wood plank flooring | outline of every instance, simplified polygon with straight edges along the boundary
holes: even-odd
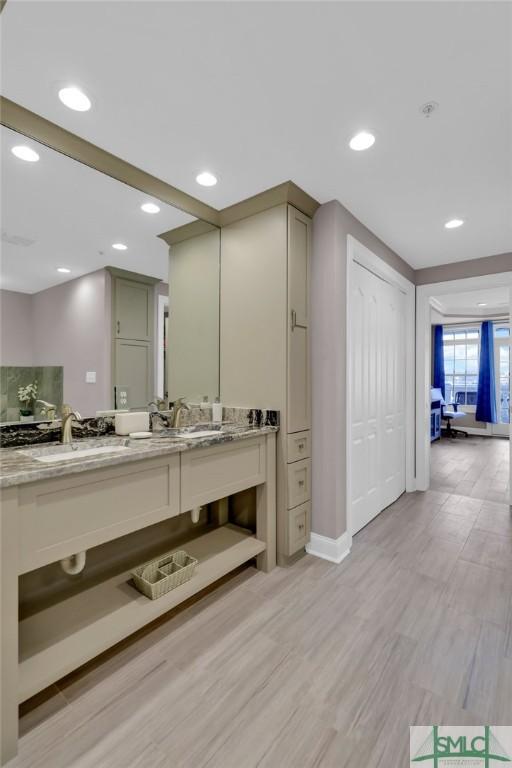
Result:
[[[505,503],[509,501],[509,440],[500,438],[490,438],[475,436],[465,438],[461,437],[451,440],[444,437],[432,444],[431,459],[431,489],[438,490],[490,501]]]
[[[264,574],[248,567],[198,601],[67,678],[23,707],[20,753],[8,768],[339,768],[407,768],[410,724],[512,724],[512,519],[509,506],[483,496],[485,483],[467,481],[468,494],[441,489],[405,495],[355,537],[352,554],[339,566],[307,555],[291,568]],[[478,477],[487,472],[504,478],[500,446],[475,446],[470,439],[434,449],[437,482],[451,482],[452,472],[443,474],[443,462],[453,461],[452,447],[465,468],[480,466]]]

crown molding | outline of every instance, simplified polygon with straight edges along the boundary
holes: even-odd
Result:
[[[114,277],[145,283],[149,285],[154,285],[163,282],[160,278],[156,278],[120,268],[111,266],[106,266],[105,269],[107,271]]]
[[[165,232],[158,235],[158,237],[166,242],[170,246],[201,235],[205,234],[214,230],[218,230],[219,228],[202,220],[198,220],[193,222],[180,226]]]
[[[312,217],[321,204],[291,181],[287,181],[283,183],[264,191],[231,206],[225,208],[220,211],[220,226],[223,227],[271,208],[279,205],[289,203],[307,216]]]
[[[450,281],[474,277],[480,277],[495,274],[500,274],[508,271],[512,271],[512,252],[506,252],[489,256],[423,268],[415,270],[415,282],[417,286]]]

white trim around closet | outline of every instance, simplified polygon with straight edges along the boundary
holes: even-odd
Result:
[[[415,285],[407,279],[352,236],[348,234],[347,240],[346,303],[346,453],[346,499],[348,546],[350,551],[353,532],[351,509],[351,439],[350,420],[352,397],[351,389],[352,371],[352,360],[351,337],[352,331],[351,292],[351,277],[354,263],[361,265],[377,276],[400,289],[405,294],[406,340],[405,360],[406,370],[406,382],[405,399],[406,487],[407,493],[416,490],[415,469]]]

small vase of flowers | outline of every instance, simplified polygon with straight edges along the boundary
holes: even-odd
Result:
[[[37,380],[23,387],[21,385],[18,389],[18,399],[21,404],[20,411],[20,422],[34,421],[34,403],[37,397]]]

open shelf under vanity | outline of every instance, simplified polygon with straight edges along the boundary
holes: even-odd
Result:
[[[2,632],[0,647],[1,684],[0,689],[0,766],[17,754],[19,705],[215,583],[250,560],[266,573],[276,564],[276,469],[275,430],[263,428],[236,440],[228,439],[212,445],[165,453],[118,463],[106,459],[101,466],[81,467],[79,472],[61,469],[34,480],[20,476],[20,482],[0,489],[0,597]],[[191,578],[153,601],[139,592],[131,579],[135,567],[180,549],[198,561]],[[72,572],[67,569],[70,557],[74,564]]]
[[[126,571],[28,617],[21,621],[19,627],[20,651],[19,680],[19,702],[25,700],[126,637],[207,587],[239,566],[266,550],[266,544],[255,537],[251,531],[228,523],[180,546],[199,561],[192,579],[158,599],[152,601],[139,593],[130,581],[130,572]]]

